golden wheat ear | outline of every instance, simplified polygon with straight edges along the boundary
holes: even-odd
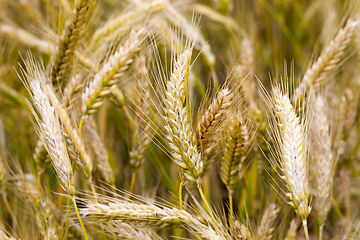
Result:
[[[270,203],[266,209],[261,219],[260,226],[259,224],[258,230],[258,234],[257,239],[262,240],[272,239],[272,234],[273,233],[275,229],[273,227],[275,221],[279,213],[280,209],[276,204],[272,203]]]
[[[144,41],[145,29],[139,29],[141,30],[131,32],[128,40],[121,46],[117,50],[103,65],[99,71],[95,75],[93,80],[89,84],[86,88],[83,94],[82,99],[83,103],[82,104],[83,116],[80,123],[80,130],[82,125],[82,124],[86,117],[96,112],[99,107],[102,106],[103,102],[102,100],[111,92],[111,87],[118,82],[119,77],[121,77],[124,73],[124,71],[128,69],[130,64],[133,62],[133,56],[140,48],[140,44]]]
[[[297,236],[297,231],[299,227],[299,226],[301,223],[300,219],[297,217],[293,219],[292,220],[286,236],[285,239],[286,240],[295,240]]]
[[[292,101],[294,105],[298,108],[297,104],[307,101],[311,89],[313,95],[314,94],[319,91],[328,81],[330,76],[336,69],[344,54],[346,48],[349,44],[355,32],[358,28],[359,20],[355,20],[349,19],[346,24],[344,28],[340,29],[338,33],[335,38],[331,41],[324,51],[310,68],[308,68],[304,76],[300,85],[296,89]]]
[[[333,151],[333,146],[331,128],[327,114],[327,109],[324,98],[320,95],[315,97],[313,107],[314,116],[310,126],[310,137],[311,157],[313,165],[312,170],[315,182],[316,203],[318,215],[319,229],[319,239],[323,239],[323,230],[326,218],[332,206],[332,188],[336,161],[336,157]]]
[[[77,2],[71,17],[69,21],[64,25],[64,30],[59,39],[56,53],[52,57],[52,81],[53,83],[61,81],[66,79],[69,74],[74,58],[74,53],[77,48],[79,41],[84,33],[84,29],[86,25],[87,18],[91,15],[93,7],[95,0],[81,0]]]
[[[185,226],[188,231],[195,235],[199,235],[206,239],[229,239],[229,234],[220,229],[216,229],[216,224],[210,220],[210,217],[204,213],[194,214],[191,212],[179,209],[173,206],[166,206],[163,204],[155,202],[149,199],[131,194],[131,198],[136,200],[129,200],[129,196],[122,196],[118,195],[116,198],[100,195],[98,201],[93,200],[85,196],[82,200],[84,207],[80,211],[84,219],[88,222],[95,222],[104,221],[108,228],[118,224],[119,222],[127,224],[134,228],[141,230],[144,229],[161,229],[169,227],[175,227],[179,225]],[[204,217],[200,214],[205,214]]]
[[[42,139],[51,158],[54,169],[62,187],[72,200],[78,219],[83,231],[84,237],[87,240],[87,236],[86,231],[79,214],[75,199],[75,183],[72,166],[66,149],[66,146],[63,134],[63,129],[60,124],[59,117],[55,108],[51,105],[49,95],[48,97],[47,85],[50,81],[49,77],[47,77],[43,68],[39,64],[35,62],[30,53],[25,63],[27,71],[23,70],[23,75],[21,79],[31,95],[33,104],[34,104],[40,116],[39,117],[32,107],[30,102],[28,101],[29,108],[31,109],[38,125],[38,134]]]
[[[308,164],[305,141],[305,133],[303,124],[297,115],[289,98],[282,90],[279,85],[275,85],[272,90],[272,97],[268,96],[267,103],[274,111],[274,121],[273,125],[270,125],[274,141],[272,151],[272,155],[276,160],[272,164],[275,169],[284,181],[287,189],[286,195],[290,201],[288,203],[302,219],[306,238],[308,240],[307,218],[311,211],[308,176]],[[278,172],[277,167],[279,165],[281,172]]]

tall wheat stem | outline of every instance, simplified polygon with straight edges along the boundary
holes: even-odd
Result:
[[[307,219],[304,219],[302,220],[305,234],[306,240],[309,240],[309,237],[307,223]]]
[[[211,218],[215,225],[216,224],[217,226],[217,222],[210,207],[210,206],[207,201],[203,192],[201,184],[197,184],[199,185],[197,187],[200,194],[202,200],[205,206],[207,211],[209,214]]]
[[[87,240],[88,240],[88,239],[85,228],[79,214],[77,206],[75,199],[75,196],[71,196],[71,201],[72,199],[73,203],[76,213],[78,219],[82,229],[84,235],[84,239]]]

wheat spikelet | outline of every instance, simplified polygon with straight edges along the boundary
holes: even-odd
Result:
[[[295,218],[291,221],[289,229],[285,238],[285,240],[295,240],[297,235],[297,230],[301,222],[299,219],[300,218]]]
[[[129,154],[130,155],[129,164],[134,173],[142,164],[144,160],[144,156],[147,149],[151,141],[150,132],[150,124],[147,122],[150,117],[150,107],[149,103],[151,102],[150,97],[150,80],[147,75],[147,69],[145,63],[145,57],[143,56],[137,60],[136,67],[137,74],[136,75],[136,83],[135,83],[137,95],[135,99],[135,106],[136,116],[135,121],[137,129],[135,131],[133,138],[132,144],[132,148]]]
[[[229,191],[233,191],[233,190],[241,178],[245,167],[244,162],[246,158],[247,151],[250,145],[250,139],[246,123],[244,121],[240,113],[236,114],[236,112],[231,118],[231,122],[229,126],[229,136],[226,142],[225,148],[223,152],[223,156],[220,169],[220,173],[221,179]]]
[[[332,204],[332,186],[335,167],[335,159],[332,150],[332,138],[330,132],[330,126],[325,111],[325,100],[321,96],[317,96],[314,102],[314,118],[311,125],[311,156],[315,165],[313,169],[316,183],[316,197],[318,216],[321,238],[322,240],[322,234],[324,223],[331,208]]]
[[[86,199],[86,207],[80,210],[84,217],[104,218],[107,219],[120,220],[134,226],[141,227],[163,228],[169,226],[175,226],[180,224],[184,224],[193,231],[200,234],[205,238],[212,239],[220,239],[220,236],[210,227],[206,225],[186,211],[174,208],[160,207],[150,204],[140,204],[107,198],[110,200],[106,203],[91,202],[91,200]]]
[[[279,90],[281,89],[273,88],[275,109],[276,113],[279,118],[279,125],[282,139],[281,150],[281,169],[283,173],[282,179],[285,181],[288,191],[287,195],[290,200],[289,204],[294,208],[296,213],[302,218],[305,227],[307,217],[311,210],[309,203],[308,181],[307,172],[307,163],[305,149],[305,145],[302,127],[299,117],[297,117],[294,109],[288,97]],[[307,233],[307,226],[305,230]]]
[[[90,141],[89,142],[94,154],[95,166],[104,180],[112,186],[115,182],[115,178],[114,173],[110,165],[106,148],[99,135],[96,130],[96,125],[95,121],[93,117],[89,117],[86,121],[84,125],[84,129],[87,133],[89,137]]]
[[[271,203],[266,209],[261,219],[261,221],[258,230],[258,238],[256,239],[263,240],[268,240],[272,238],[272,234],[274,230],[274,229],[272,226],[274,223],[280,210],[278,206],[276,204],[272,203]]]
[[[52,62],[52,81],[54,82],[66,78],[69,73],[69,69],[73,60],[74,52],[78,45],[79,40],[82,36],[84,32],[85,23],[87,16],[91,14],[90,6],[93,2],[93,0],[81,0],[77,2],[73,13],[70,20],[65,26],[62,34],[60,37],[56,53],[53,57]]]
[[[91,181],[91,174],[93,165],[92,161],[86,151],[85,146],[78,133],[72,125],[69,116],[66,109],[62,107],[57,97],[50,86],[51,85],[47,85],[47,94],[49,97],[51,103],[57,113],[59,117],[60,123],[64,126],[63,131],[67,143],[67,147],[69,154],[70,158],[74,160],[79,170],[87,179]]]
[[[34,104],[41,116],[41,121],[33,110],[33,114],[37,120],[39,127],[39,134],[42,140],[45,144],[47,150],[52,161],[52,164],[56,172],[62,186],[65,191],[71,195],[74,195],[75,191],[74,185],[74,181],[71,163],[66,150],[66,145],[63,138],[62,131],[55,108],[51,106],[50,101],[43,83],[47,83],[47,78],[43,70],[30,59],[29,58],[26,64],[27,68],[27,75],[25,72],[25,79],[23,79],[24,84],[28,87],[29,93],[31,91]]]
[[[139,50],[139,46],[143,40],[144,33],[144,29],[137,31],[132,31],[129,38],[123,45],[119,47],[115,54],[111,56],[97,73],[94,78],[89,84],[86,88],[84,93],[82,97],[83,103],[82,109],[84,114],[83,118],[87,116],[96,112],[99,107],[103,104],[102,99],[108,95],[111,91],[111,87],[118,81],[118,78],[122,76],[124,72],[129,66],[133,61],[132,55]]]
[[[46,235],[49,226],[53,223],[54,219],[51,209],[48,204],[42,196],[42,195],[31,182],[26,179],[30,176],[24,176],[16,182],[17,189],[22,193],[23,197],[31,203],[35,211],[36,219],[36,223],[38,227],[40,232],[43,236]],[[34,180],[35,178],[32,174],[31,176]]]
[[[293,103],[297,104],[303,101],[303,99],[309,94],[310,90],[317,92],[329,79],[330,74],[336,69],[344,53],[345,48],[347,47],[351,40],[355,30],[358,24],[358,21],[354,21],[350,19],[347,22],[345,27],[339,30],[338,34],[336,36],[329,44],[324,51],[312,66],[308,68],[303,78],[301,83],[295,91],[293,98]]]
[[[202,152],[204,156],[208,155],[213,148],[214,137],[215,137],[218,130],[219,130],[219,126],[229,114],[230,108],[232,102],[233,94],[229,89],[226,88],[219,92],[218,97],[215,97],[203,116],[201,118],[198,123],[196,131],[197,143],[198,151]]]
[[[192,182],[198,182],[203,169],[203,165],[201,159],[201,155],[198,153],[191,127],[189,120],[189,116],[187,112],[188,111],[184,104],[186,96],[186,89],[187,79],[189,72],[189,64],[192,52],[191,49],[185,49],[176,60],[174,64],[174,69],[169,81],[167,83],[165,97],[165,105],[166,105],[164,118],[167,125],[165,127],[168,133],[167,137],[169,141],[172,152],[173,160],[183,169],[185,177]]]

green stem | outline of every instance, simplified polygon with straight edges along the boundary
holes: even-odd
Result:
[[[130,193],[133,193],[135,182],[136,178],[136,174],[137,173],[133,172],[131,178],[131,180],[129,190]]]
[[[182,181],[181,180],[179,187],[179,207],[181,211],[183,207],[182,198],[182,190],[184,182]]]
[[[70,197],[72,198],[73,203],[76,213],[78,219],[82,229],[84,235],[84,239],[87,240],[88,240],[88,239],[85,228],[79,214],[77,206],[75,199],[75,197],[74,196]]]
[[[70,198],[68,198],[67,203],[67,213],[65,219],[67,220],[65,226],[65,233],[64,235],[66,240],[68,239],[68,235],[69,223],[70,207],[70,200],[71,202]]]
[[[321,224],[319,227],[319,240],[323,240],[323,230],[324,224]]]
[[[309,237],[307,223],[307,219],[304,219],[302,220],[304,229],[305,235],[306,240],[309,240]]]
[[[229,202],[229,221],[231,237],[233,240],[233,224],[234,220],[233,203],[233,199],[232,194],[233,196],[233,190],[229,190],[228,192]]]
[[[205,205],[207,211],[212,219],[215,225],[216,224],[217,226],[217,222],[209,205],[204,195],[201,185],[198,185],[198,189],[203,202]]]

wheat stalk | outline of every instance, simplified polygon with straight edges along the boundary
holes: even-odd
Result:
[[[279,88],[274,88],[273,92],[274,94],[274,101],[276,114],[279,118],[279,126],[281,130],[281,135],[282,139],[281,144],[281,169],[283,173],[282,179],[285,181],[288,191],[287,195],[290,200],[289,204],[295,209],[296,214],[302,218],[306,237],[308,240],[307,227],[307,222],[306,220],[311,210],[309,203],[308,181],[307,172],[307,163],[305,149],[304,133],[303,132],[299,117],[297,117],[294,109],[288,97],[281,92]]]
[[[270,240],[272,237],[272,233],[274,232],[274,228],[272,226],[277,217],[280,210],[280,209],[276,204],[272,203],[270,204],[269,204],[264,213],[261,219],[261,221],[258,230],[258,238],[256,239],[263,240]]]
[[[82,97],[83,103],[82,109],[84,114],[80,126],[80,128],[85,117],[96,112],[99,107],[103,104],[102,99],[108,95],[111,91],[112,86],[117,83],[118,79],[123,75],[125,71],[133,61],[132,55],[139,50],[139,46],[143,40],[143,38],[145,31],[146,30],[142,29],[138,31],[132,31],[128,40],[121,46],[117,50],[104,64],[101,69],[97,72],[93,79],[86,88],[84,93]]]
[[[311,89],[313,94],[319,90],[329,79],[329,77],[334,71],[337,67],[344,53],[345,48],[347,47],[351,40],[355,30],[358,24],[358,21],[354,21],[350,19],[347,22],[345,27],[339,30],[338,34],[336,36],[329,44],[324,51],[312,66],[308,68],[303,78],[301,83],[295,91],[293,98],[293,103],[298,104],[303,101],[309,94]]]
[[[120,220],[134,226],[140,227],[163,228],[169,226],[174,226],[183,224],[188,227],[193,231],[200,234],[205,238],[212,239],[220,239],[220,236],[210,227],[201,222],[201,221],[185,211],[174,208],[169,208],[165,207],[161,208],[151,204],[141,204],[112,199],[105,203],[100,203],[92,202],[87,199],[85,208],[81,209],[81,213],[86,217],[94,217],[95,219],[102,218],[107,219]]]
[[[6,180],[6,164],[3,158],[1,156],[0,159],[0,194],[5,195],[4,192],[5,194]]]

